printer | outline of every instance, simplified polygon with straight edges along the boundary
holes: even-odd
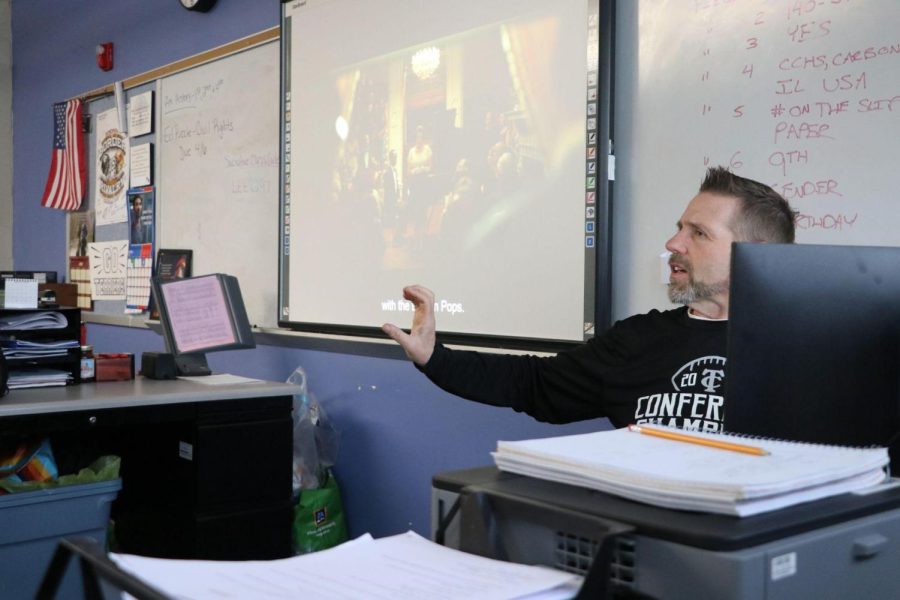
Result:
[[[742,600],[795,600],[799,599],[900,598],[900,485],[884,485],[869,493],[850,493],[744,518],[668,509],[640,503],[593,490],[499,471],[493,466],[436,474],[432,481],[432,538],[439,543],[479,555],[526,564],[541,564],[585,576],[583,597]]]

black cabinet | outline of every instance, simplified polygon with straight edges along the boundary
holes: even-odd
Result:
[[[293,434],[292,397],[283,395],[202,402],[192,402],[52,414],[16,420],[16,426],[47,431],[59,460],[69,457],[93,457],[107,453],[121,456],[122,488],[112,508],[118,551],[167,558],[223,560],[259,560],[289,557],[293,554],[291,536],[293,516],[292,481]],[[101,383],[78,386],[86,392],[116,384]],[[182,390],[193,384],[178,382],[157,382],[181,385]]]
[[[80,383],[80,347],[77,343],[80,339],[81,313],[80,308],[24,309],[0,308],[0,340],[18,340],[41,343],[72,341],[77,342],[73,347],[62,349],[64,356],[33,356],[22,358],[7,357],[8,366],[11,373],[41,369],[56,369],[66,371],[69,375],[68,384]],[[47,328],[33,328],[33,325],[19,323],[22,317],[29,316],[58,317],[61,326]]]

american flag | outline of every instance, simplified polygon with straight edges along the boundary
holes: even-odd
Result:
[[[76,210],[80,207],[84,194],[86,179],[86,168],[83,136],[81,127],[82,111],[82,101],[77,99],[54,104],[54,135],[52,160],[41,204],[42,206],[64,210]]]

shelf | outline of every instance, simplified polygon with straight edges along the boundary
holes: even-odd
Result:
[[[62,314],[66,320],[66,326],[59,328],[38,329],[18,328],[6,328],[0,329],[0,339],[12,339],[39,342],[64,341],[80,341],[81,312],[79,308],[60,307],[60,308],[17,309],[4,308],[0,309],[0,320],[12,316],[40,312],[50,313],[55,312]],[[70,375],[69,384],[80,384],[80,362],[81,352],[80,347],[66,348],[66,356],[44,357],[12,358],[7,359],[10,374],[39,369],[57,369],[65,371]]]

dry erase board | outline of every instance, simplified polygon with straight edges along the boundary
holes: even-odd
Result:
[[[698,182],[706,165],[727,164],[738,173],[769,183],[799,211],[798,242],[891,245],[900,243],[898,195],[900,176],[896,158],[900,143],[900,6],[896,0],[747,0],[739,2],[720,0],[640,1],[636,55],[622,56],[636,76],[633,111],[635,176],[642,179],[640,195],[683,204],[688,198],[671,198],[672,180]]]
[[[161,248],[193,248],[193,271],[195,275],[217,272],[228,273],[238,278],[252,324],[262,326],[276,326],[276,312],[278,220],[278,138],[279,116],[278,91],[279,65],[278,42],[274,41],[159,79],[157,101],[158,126],[157,141],[158,218],[157,237]]]

